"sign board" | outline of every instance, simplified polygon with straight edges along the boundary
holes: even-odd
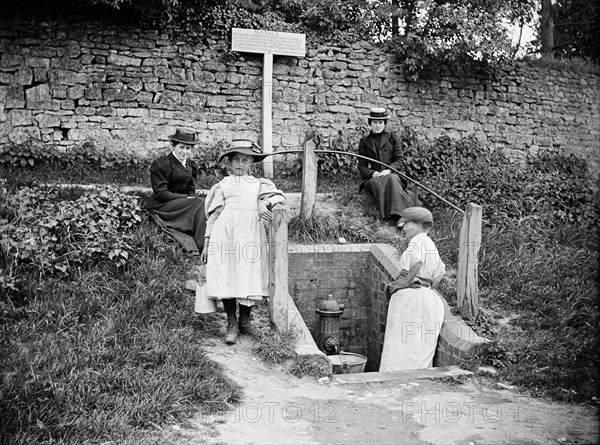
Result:
[[[280,32],[261,30],[237,28],[232,28],[232,43],[231,47],[232,51],[283,55],[301,57],[305,57],[306,49],[305,34],[301,34]]]

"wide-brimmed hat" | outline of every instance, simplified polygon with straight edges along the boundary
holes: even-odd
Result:
[[[369,121],[374,120],[388,120],[389,116],[386,111],[385,108],[379,108],[375,107],[377,108],[372,108],[370,109],[370,113],[368,119]]]
[[[226,157],[228,157],[234,153],[239,153],[247,155],[253,156],[254,158],[253,162],[260,162],[268,155],[263,153],[262,151],[253,141],[244,139],[236,139],[231,142],[228,151],[221,155],[218,161],[219,163]]]
[[[177,128],[174,135],[170,136],[170,141],[191,145],[195,145],[199,143],[196,132],[194,130],[183,128]]]
[[[431,212],[425,208],[421,207],[409,207],[402,212],[401,217],[398,221],[397,226],[402,227],[406,222],[425,223],[433,223],[433,216]]]

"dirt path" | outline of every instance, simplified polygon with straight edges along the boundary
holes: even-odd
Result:
[[[588,407],[557,404],[520,395],[510,390],[493,389],[491,383],[473,376],[461,384],[425,378],[418,373],[408,373],[391,382],[348,384],[329,382],[321,384],[312,379],[299,379],[288,374],[279,366],[269,367],[251,354],[252,340],[243,338],[235,346],[227,346],[219,339],[211,340],[207,348],[210,357],[225,366],[229,375],[244,387],[245,395],[243,402],[222,415],[201,415],[192,420],[199,428],[192,430],[179,430],[177,443],[242,444],[325,444],[346,443],[371,444],[591,444],[598,443],[598,410]]]

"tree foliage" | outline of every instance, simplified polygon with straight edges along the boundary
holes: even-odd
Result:
[[[598,36],[600,36],[600,6],[598,2],[586,0],[559,0],[553,5],[554,37],[554,43],[553,50],[555,55],[559,55],[567,57],[579,57],[588,58],[596,62],[600,62],[600,45],[598,42]]]
[[[415,1],[403,0],[400,5],[406,4],[406,9],[401,6],[400,13],[402,18],[400,35],[391,38],[390,45],[403,63],[406,75],[415,80],[422,72],[474,62],[480,62],[487,67],[497,67],[511,58],[512,50],[505,29],[499,25],[505,16],[503,9],[494,1],[464,0],[452,0],[448,1],[436,0]]]

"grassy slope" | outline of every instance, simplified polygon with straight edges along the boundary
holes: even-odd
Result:
[[[225,376],[220,366],[208,359],[203,350],[203,339],[217,334],[221,322],[218,316],[196,318],[191,309],[193,302],[192,294],[182,288],[189,273],[189,265],[176,246],[157,231],[148,220],[137,229],[133,258],[125,270],[102,266],[75,274],[73,281],[39,280],[12,306],[3,298],[1,318],[2,322],[0,403],[1,443],[49,443],[53,440],[73,444],[111,440],[121,443],[141,430],[151,430],[164,423],[184,420],[199,409],[207,411],[226,409],[241,398],[241,388]]]
[[[217,333],[218,318],[196,319],[190,311],[190,295],[182,289],[189,272],[177,246],[158,233],[146,220],[136,235],[135,254],[124,272],[105,267],[80,272],[72,282],[45,281],[38,283],[33,278],[26,297],[15,306],[3,298],[1,352],[3,356],[1,390],[2,443],[46,443],[53,439],[74,444],[85,440],[124,440],[163,423],[186,418],[197,409],[219,409],[240,398],[240,389],[224,377],[222,370],[202,354],[203,338]],[[588,402],[597,395],[596,372],[598,365],[598,308],[596,298],[597,242],[596,233],[581,225],[556,224],[551,230],[540,231],[536,226],[521,222],[512,226],[484,226],[480,270],[482,317],[473,323],[480,333],[497,341],[471,365],[492,364],[499,368],[501,378],[531,389],[533,393],[574,402]],[[341,209],[332,215],[319,214],[308,226],[296,219],[290,221],[290,236],[296,242],[331,242],[343,235],[349,242],[397,242],[389,224],[379,220],[369,196],[356,194],[356,177],[320,178],[319,191],[334,193]],[[461,216],[438,205],[433,208],[437,224],[432,234],[449,269],[456,267]],[[442,290],[452,305],[455,291],[452,280],[445,280]],[[285,191],[298,191],[298,180],[276,181]]]

